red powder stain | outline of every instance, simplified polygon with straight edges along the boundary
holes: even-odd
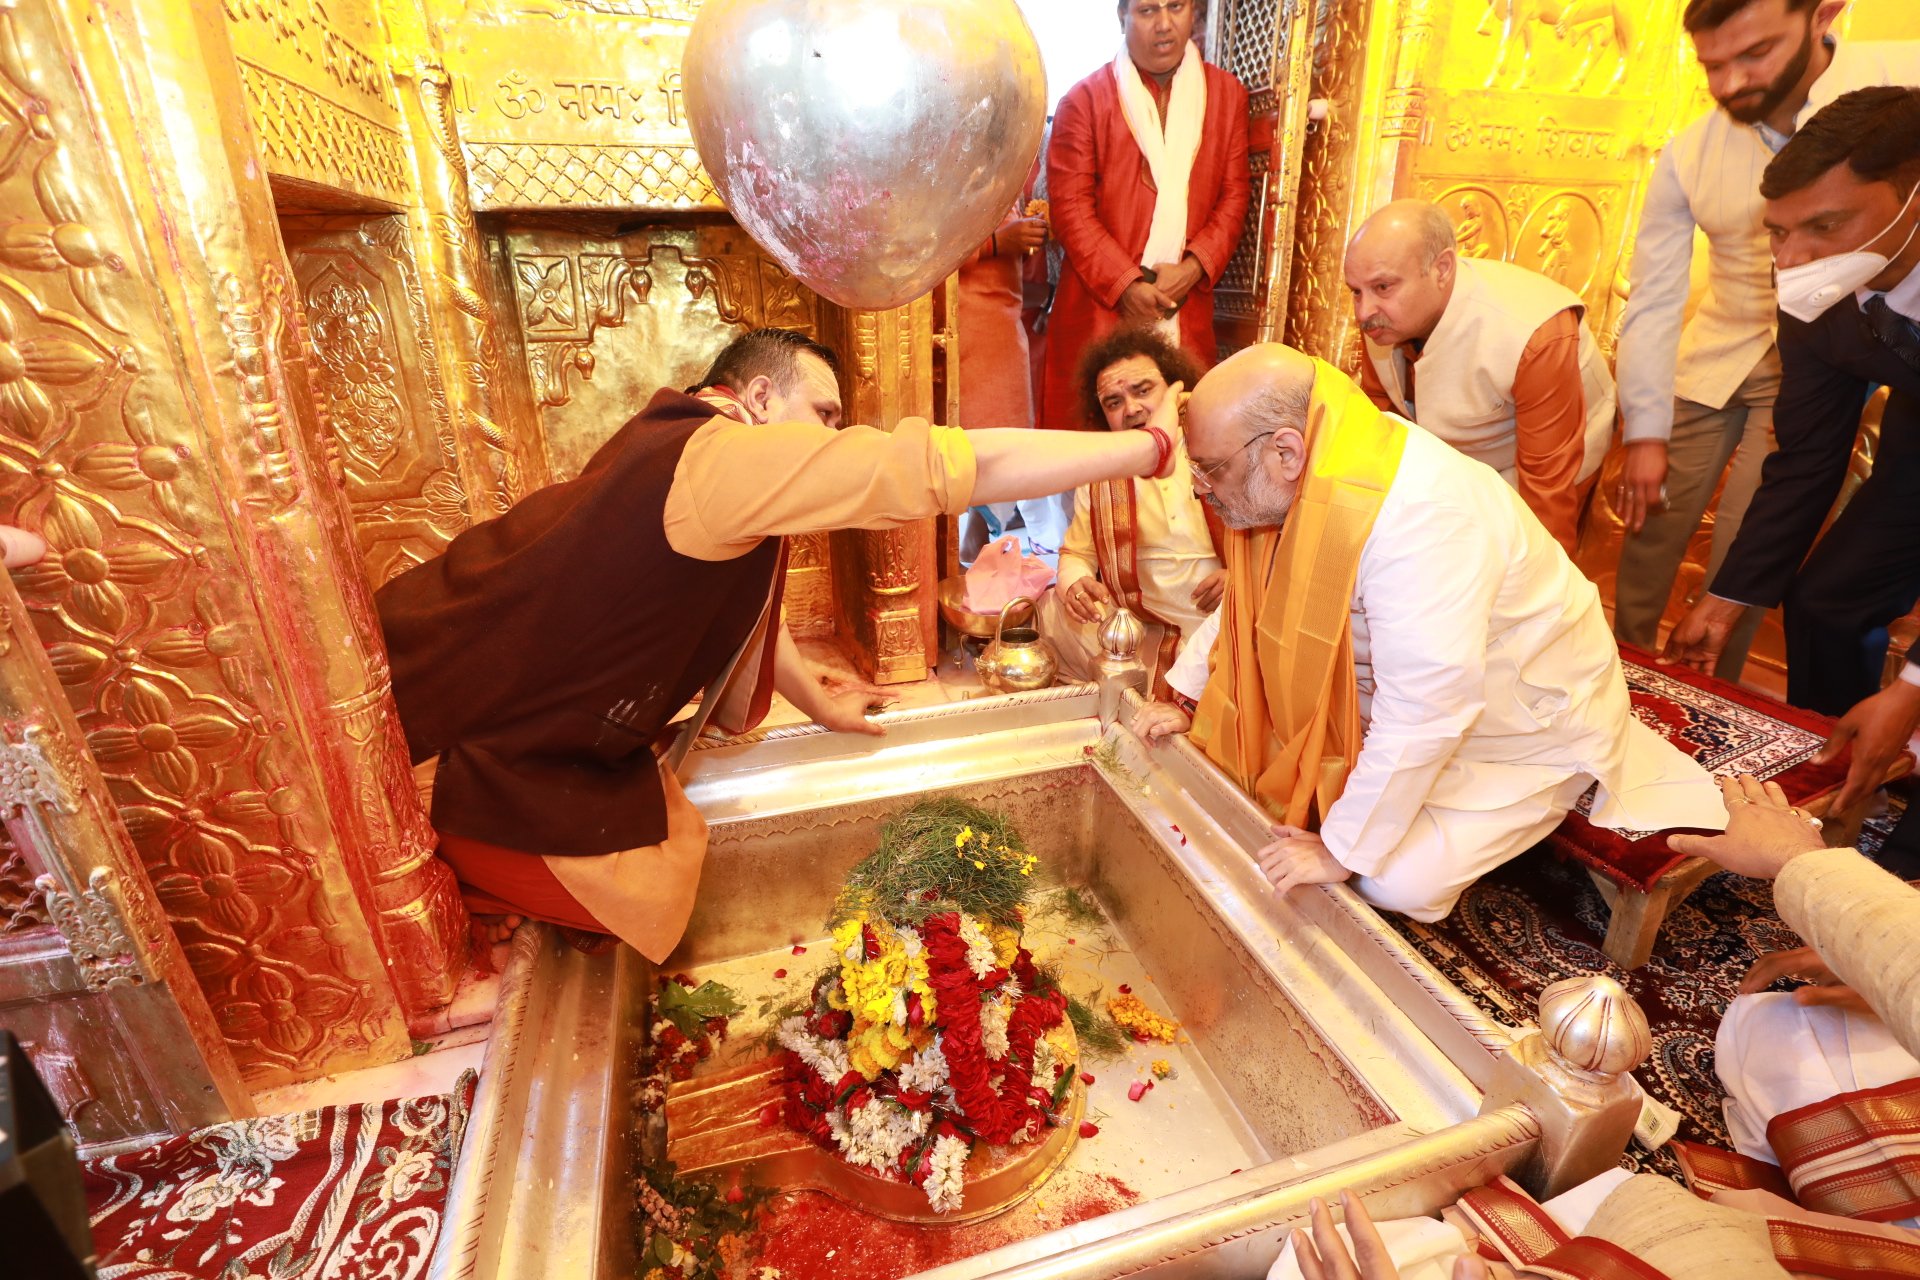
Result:
[[[776,979],[784,979],[787,975],[787,970],[783,968],[774,970],[773,977]]]
[[[806,954],[807,948],[803,945],[797,944],[792,947],[792,954],[796,956]]]
[[[1003,1214],[979,1223],[954,1227],[906,1225],[871,1216],[818,1192],[788,1192],[769,1201],[753,1240],[759,1251],[753,1265],[777,1267],[785,1280],[894,1280],[1124,1208],[1138,1202],[1139,1194],[1115,1177],[1066,1171],[1054,1176],[1040,1192]]]

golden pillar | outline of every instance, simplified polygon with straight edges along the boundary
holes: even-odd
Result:
[[[108,788],[234,1056],[254,1087],[407,1055],[407,1019],[448,1001],[465,951],[465,915],[414,796],[348,509],[329,463],[300,302],[287,266],[260,151],[235,109],[263,91],[234,56],[224,18],[262,23],[268,42],[290,38],[259,5],[182,8],[165,0],[126,0],[87,8],[25,3],[1,14],[0,98],[16,123],[0,173],[0,200],[17,220],[9,244],[38,224],[44,247],[8,256],[0,288],[10,360],[0,446],[11,479],[0,515],[46,534],[49,557],[16,578]],[[378,85],[379,65],[331,44],[328,67],[350,84]],[[363,173],[384,181],[377,150],[358,159]]]

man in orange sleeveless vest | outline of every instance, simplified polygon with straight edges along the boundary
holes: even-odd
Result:
[[[828,697],[779,621],[785,536],[844,527],[882,529],[988,502],[1055,493],[1091,481],[1172,470],[1172,439],[1158,430],[1092,435],[938,427],[909,417],[889,432],[842,423],[834,352],[793,331],[759,329],[730,343],[691,395],[665,389],[596,453],[579,476],[533,493],[504,515],[461,533],[442,555],[388,582],[376,599],[391,661],[394,694],[415,764],[438,758],[431,817],[476,913],[521,914],[623,939],[657,963],[677,944],[692,907],[706,848],[706,825],[682,792],[671,766],[705,725],[736,732],[759,722],[776,688],[828,728],[877,731],[864,720],[865,691]],[[698,714],[674,720],[703,691]]]
[[[1574,291],[1540,273],[1498,260],[1462,256],[1446,211],[1428,201],[1394,200],[1368,218],[1350,242],[1344,271],[1366,347],[1359,383],[1379,408],[1399,414],[1502,474],[1570,556],[1576,551],[1582,504],[1610,443],[1616,414],[1614,381],[1584,318],[1585,304]]]

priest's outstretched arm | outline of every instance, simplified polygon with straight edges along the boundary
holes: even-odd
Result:
[[[860,425],[837,430],[800,423],[745,424],[720,419],[694,436],[683,453],[665,508],[665,527],[673,549],[696,559],[725,560],[745,554],[765,538],[849,528],[887,529],[941,514],[957,514],[972,505],[1045,496],[1097,481],[1149,474],[1168,460],[1153,432],[1041,432],[1011,429],[962,430],[908,418],[890,432]]]

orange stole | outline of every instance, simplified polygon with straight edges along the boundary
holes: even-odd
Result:
[[[1170,701],[1173,695],[1164,677],[1174,661],[1181,637],[1179,629],[1145,607],[1139,571],[1139,532],[1134,479],[1098,482],[1090,487],[1089,513],[1098,577],[1114,593],[1119,602],[1145,622],[1159,628],[1154,664],[1153,698]],[[1206,517],[1217,555],[1223,555],[1224,532],[1210,506],[1206,508]]]
[[[1407,424],[1380,412],[1344,373],[1317,358],[1307,419],[1309,463],[1283,528],[1232,532],[1227,547],[1228,590],[1211,676],[1194,718],[1190,739],[1269,812],[1292,825],[1315,827],[1340,794],[1359,751],[1362,736],[1351,637],[1351,599],[1362,550],[1400,463]]]

